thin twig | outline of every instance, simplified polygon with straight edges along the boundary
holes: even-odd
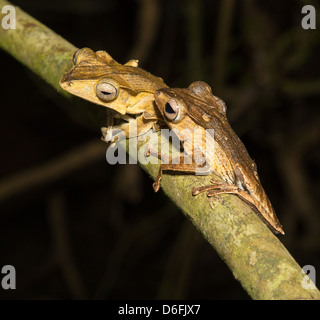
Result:
[[[74,299],[85,299],[87,296],[85,287],[74,259],[70,242],[68,235],[66,219],[66,212],[65,208],[64,199],[62,195],[58,194],[53,194],[50,198],[48,204],[48,216],[52,232],[53,243],[57,260],[60,268],[67,284],[70,290],[71,294]]]
[[[158,29],[161,10],[159,5],[158,0],[138,0],[139,6],[139,10],[137,18],[137,23],[138,27],[136,40],[134,46],[131,51],[128,59],[138,59],[141,63],[141,61],[145,61],[148,56],[154,42],[156,33]]]
[[[171,253],[168,259],[160,286],[158,290],[158,299],[184,299],[183,293],[185,293],[191,268],[195,258],[196,250],[200,242],[200,235],[187,220],[182,226],[175,242],[172,247]],[[187,255],[184,254],[188,251]]]
[[[213,82],[215,90],[218,95],[222,95],[223,86],[225,78],[226,65],[228,48],[229,40],[229,34],[231,29],[233,13],[235,4],[235,0],[224,0],[220,2],[220,7],[218,23],[213,26],[218,26],[215,42],[215,52],[213,62]]]
[[[104,157],[106,147],[104,143],[97,140],[91,141],[84,145],[78,147],[46,163],[30,168],[11,176],[1,179],[0,184],[0,202],[5,200],[13,196],[39,186],[57,181],[66,175],[94,162],[101,161]]]

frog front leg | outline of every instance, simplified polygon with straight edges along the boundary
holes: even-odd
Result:
[[[131,116],[127,115],[121,116],[121,120],[122,119],[128,122],[119,125],[104,127],[101,128],[102,136],[102,141],[109,142],[113,143],[119,140],[136,137],[145,133],[149,130],[155,126],[155,120],[149,114],[147,119],[143,113],[135,118]]]
[[[124,124],[112,126],[104,127],[101,128],[101,131],[102,135],[101,140],[108,143],[114,143],[119,140],[126,139],[128,136],[129,138],[129,123],[124,123]]]
[[[105,142],[113,144],[114,143],[120,140],[125,139],[127,138],[125,132],[120,128],[119,127],[121,126],[110,126],[108,127],[102,127],[101,130],[102,135],[101,140]]]
[[[146,152],[146,156],[152,155],[163,161],[160,165],[159,171],[154,183],[153,184],[153,188],[156,193],[160,189],[160,185],[162,177],[162,173],[165,171],[171,171],[187,173],[202,175],[206,175],[211,174],[212,170],[206,160],[203,165],[199,165],[192,156],[188,155],[182,155],[182,154],[178,157],[173,158],[162,154],[156,151],[149,147]]]

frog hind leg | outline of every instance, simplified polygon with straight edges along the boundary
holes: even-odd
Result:
[[[223,181],[212,179],[211,182],[213,184],[204,186],[198,187],[193,188],[192,193],[195,196],[201,193],[206,192],[206,193],[208,197],[213,197],[220,194],[232,194],[236,195],[242,200],[245,202],[256,212],[258,211],[259,205],[258,201],[254,199],[251,195],[241,189],[237,186],[232,184],[229,184]]]
[[[211,180],[212,185],[197,187],[193,188],[192,193],[195,196],[201,193],[206,192],[208,197],[213,197],[220,194],[233,194],[237,196],[249,206],[266,224],[272,232],[276,233],[280,233],[284,234],[282,227],[278,219],[271,218],[267,215],[263,214],[262,215],[263,209],[258,201],[245,191],[241,189],[235,185],[231,185],[226,183],[222,181],[215,180]]]

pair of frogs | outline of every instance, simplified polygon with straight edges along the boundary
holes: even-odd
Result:
[[[245,147],[231,127],[226,117],[226,105],[221,99],[213,95],[209,85],[200,81],[191,83],[188,88],[169,88],[161,78],[152,75],[138,67],[138,60],[131,60],[122,65],[117,62],[105,51],[99,51],[95,52],[88,48],[83,48],[75,52],[73,59],[74,67],[61,78],[60,86],[67,91],[75,95],[115,111],[114,118],[120,118],[123,123],[102,128],[103,140],[112,143],[120,139],[130,137],[130,125],[135,122],[137,129],[136,135],[141,135],[152,128],[156,130],[158,120],[164,120],[167,126],[172,129],[181,142],[185,150],[189,150],[189,161],[176,162],[171,160],[160,165],[159,173],[153,186],[155,191],[159,190],[161,178],[163,171],[176,171],[194,173],[208,174],[212,172],[222,180],[213,178],[210,185],[197,187],[192,190],[193,196],[205,191],[209,197],[221,194],[234,194],[247,203],[262,219],[274,233],[285,233],[259,180],[255,162],[250,157]],[[196,144],[194,138],[184,134],[185,130],[202,132],[202,137],[211,137],[212,148],[204,149],[202,143]],[[198,158],[205,158],[205,164],[199,164]]]

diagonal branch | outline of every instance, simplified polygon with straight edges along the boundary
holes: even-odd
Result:
[[[305,276],[299,266],[281,243],[249,208],[235,196],[223,195],[209,200],[204,194],[192,198],[191,191],[192,186],[208,183],[210,178],[205,176],[173,175],[165,174],[161,185],[164,191],[194,224],[203,235],[215,249],[231,270],[236,278],[252,298],[257,299],[320,299],[319,289],[303,289],[302,282]],[[76,48],[58,35],[16,7],[16,30],[5,30],[0,27],[0,47],[25,65],[62,94],[68,96],[59,87],[59,80],[62,75],[71,65],[71,58]],[[158,170],[158,166],[150,163],[140,164],[154,179]],[[99,119],[98,108],[91,108],[86,111],[89,117],[95,119],[98,127]],[[149,136],[151,144],[157,148],[158,134],[154,132],[148,132],[144,138]],[[128,147],[128,141],[122,141],[122,144],[133,158],[137,157],[136,150]],[[0,0],[0,9],[9,2]],[[144,145],[144,141],[138,141],[138,149]],[[141,162],[144,157],[140,157]]]

